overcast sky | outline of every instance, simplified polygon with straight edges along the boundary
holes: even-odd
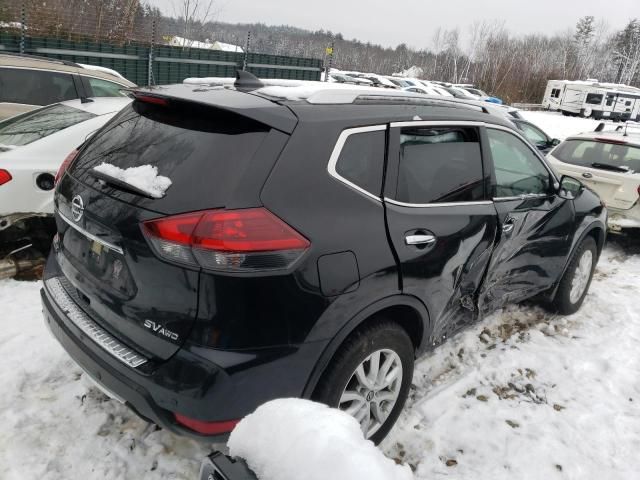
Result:
[[[617,0],[609,2],[602,0],[537,0],[533,1],[513,0],[357,0],[217,0],[215,4],[217,12],[216,20],[232,23],[253,23],[258,22],[274,25],[286,24],[313,30],[323,29],[342,33],[345,38],[362,40],[387,46],[395,46],[403,42],[413,47],[429,47],[434,33],[438,27],[449,28],[457,26],[464,28],[475,21],[504,21],[512,32],[530,33],[534,32],[551,33],[561,32],[574,26],[580,16],[593,15],[606,21],[611,28],[621,28],[630,18],[640,17],[640,0]],[[166,13],[173,14],[175,4],[182,4],[181,0],[147,0],[151,4],[157,6]]]

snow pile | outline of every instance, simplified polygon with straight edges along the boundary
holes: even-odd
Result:
[[[162,198],[165,194],[166,190],[171,186],[172,182],[168,177],[158,175],[158,171],[157,167],[150,165],[145,165],[123,169],[104,162],[92,169],[97,172],[101,173],[144,191],[154,198]]]
[[[125,79],[120,73],[115,70],[105,67],[95,65],[85,64],[77,64],[79,65],[83,68],[85,69],[103,72],[120,78]]]
[[[228,444],[231,456],[243,458],[261,480],[366,480],[412,480],[411,470],[406,466],[398,465],[377,449],[373,443],[364,439],[359,423],[354,418],[339,410],[306,400],[294,399],[279,399],[264,404],[253,413],[242,420],[231,434]]]

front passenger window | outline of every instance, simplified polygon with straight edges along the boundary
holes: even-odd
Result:
[[[495,170],[496,182],[493,194],[494,198],[519,196],[527,194],[548,194],[550,190],[550,174],[540,160],[524,142],[514,135],[505,131],[490,128],[487,131]]]

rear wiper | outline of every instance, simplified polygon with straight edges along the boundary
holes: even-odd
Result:
[[[628,167],[624,166],[618,166],[609,164],[599,163],[595,162],[590,165],[594,168],[609,170],[623,173],[627,173],[631,170]]]
[[[123,181],[117,178],[111,176],[99,171],[92,169],[89,173],[100,181],[114,188],[132,193],[152,199],[156,199],[150,193],[144,190]]]

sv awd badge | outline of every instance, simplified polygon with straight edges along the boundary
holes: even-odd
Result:
[[[148,319],[144,321],[144,327],[151,330],[155,333],[166,337],[177,342],[178,338],[178,334],[169,330],[165,328],[160,324]]]

